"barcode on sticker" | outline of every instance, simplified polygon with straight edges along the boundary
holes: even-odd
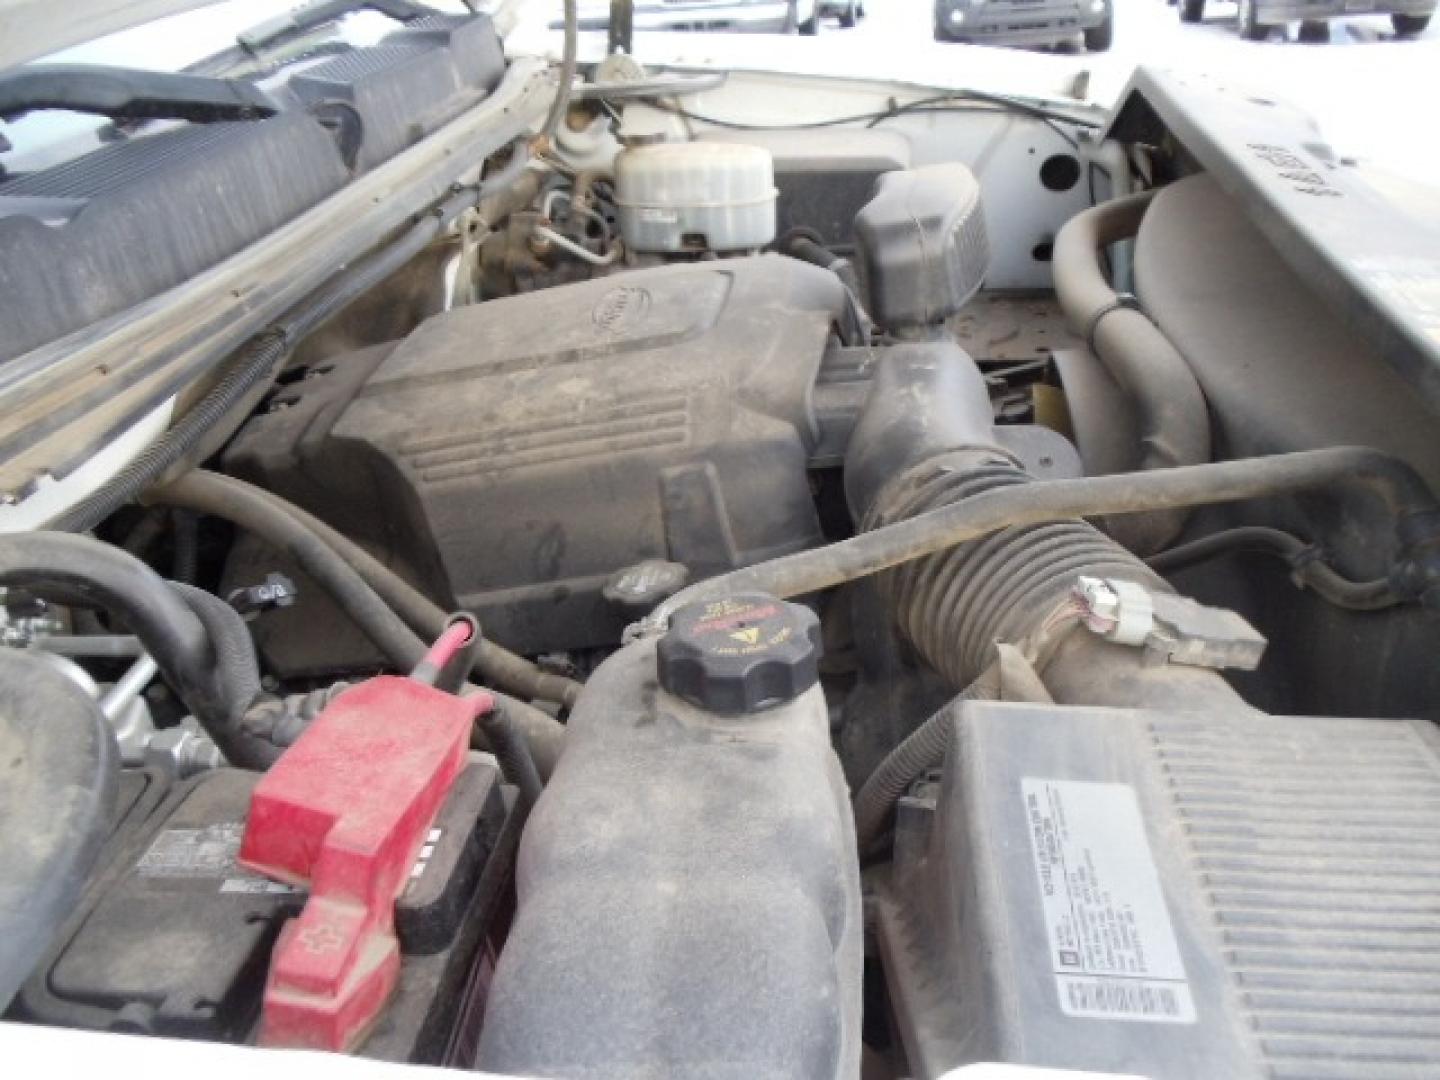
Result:
[[[1195,1017],[1193,1001],[1186,985],[1144,981],[1062,976],[1057,979],[1061,996],[1062,1011],[1071,1016],[1118,1019],[1142,1019],[1163,1022],[1190,1023]]]

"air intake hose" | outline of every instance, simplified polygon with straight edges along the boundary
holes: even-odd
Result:
[[[880,576],[880,586],[903,636],[957,690],[967,687],[992,663],[996,644],[1031,645],[1040,674],[1057,700],[1080,704],[1134,704],[1189,700],[1197,691],[1210,702],[1242,703],[1216,673],[1197,669],[1145,668],[1139,651],[1114,646],[1090,634],[1053,633],[1080,576],[1125,579],[1155,592],[1170,592],[1168,584],[1136,557],[1084,520],[1074,519],[1013,526],[890,569]],[[880,360],[870,398],[852,437],[846,460],[846,489],[851,512],[863,531],[876,530],[986,493],[1034,482],[995,440],[987,388],[970,356],[950,343],[891,350]],[[1081,665],[1084,674],[1051,670],[1056,663]],[[1061,647],[1070,636],[1080,638],[1082,646]]]
[[[1087,632],[1075,632],[1073,593],[1079,576],[1120,579],[1141,584],[1153,592],[1171,592],[1166,582],[1128,551],[1082,519],[1013,526],[890,569],[879,576],[880,589],[903,637],[961,694],[957,701],[923,724],[883,760],[855,796],[857,835],[862,854],[875,848],[898,797],[923,773],[940,765],[947,751],[951,712],[960,699],[989,696],[982,677],[994,665],[997,644],[1016,644],[1030,654],[1055,700],[1075,704],[1166,704],[1246,706],[1216,673],[1206,670],[1144,666],[1140,651],[1114,646]],[[1031,484],[1031,478],[995,443],[985,382],[970,358],[954,346],[929,346],[923,351],[897,350],[880,362],[871,396],[846,453],[846,486],[852,512],[864,532],[895,524],[988,492]]]

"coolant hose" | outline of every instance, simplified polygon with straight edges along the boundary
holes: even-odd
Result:
[[[845,288],[854,326],[849,335],[842,333],[848,345],[852,336],[858,339],[856,343],[868,341],[873,324],[861,298],[862,292],[857,272],[850,260],[826,248],[816,234],[807,229],[795,229],[780,239],[777,249],[792,258],[815,265],[832,273]]]
[[[778,246],[783,253],[798,260],[807,262],[830,271],[844,284],[858,304],[860,285],[854,266],[849,259],[832,251],[808,230],[795,230],[781,239]]]
[[[410,669],[398,659],[406,656],[418,638],[433,640],[443,632],[450,615],[349,538],[282,498],[239,479],[197,469],[147,496],[148,501],[196,510],[237,523],[275,547],[288,551],[335,599],[385,655],[404,670]],[[574,705],[582,686],[573,680],[545,672],[527,660],[483,637],[476,655],[475,672],[481,680],[517,696]]]
[[[23,588],[31,592],[102,608],[122,618],[155,660],[163,676],[233,765],[263,768],[274,756],[241,732],[238,723],[261,690],[254,650],[244,621],[222,601],[198,589],[165,581],[145,564],[115,546],[88,538],[64,533],[33,532],[0,536],[0,586]]]
[[[111,828],[120,762],[114,732],[94,700],[68,677],[36,656],[17,649],[0,648],[0,843],[0,1010],[2,1014],[71,914]]]
[[[225,485],[217,474],[194,470],[147,495],[148,500],[221,518],[259,537],[294,560],[324,590],[389,661],[403,671],[411,671],[424,655],[427,646],[345,560],[295,517],[277,507],[257,489],[237,482]]]
[[[1144,471],[1205,463],[1211,459],[1210,419],[1203,392],[1187,362],[1153,322],[1139,308],[1134,297],[1117,294],[1107,280],[1099,259],[1105,247],[1135,236],[1154,193],[1149,191],[1099,204],[1074,216],[1058,231],[1053,248],[1052,273],[1057,297],[1073,331],[1081,335],[1136,408],[1141,447],[1138,467]],[[1145,554],[1161,549],[1178,535],[1185,519],[1185,507],[1168,507],[1116,525],[1114,531],[1126,546]]]
[[[1263,526],[1238,526],[1204,536],[1147,558],[1146,563],[1159,573],[1170,573],[1225,554],[1246,551],[1263,552],[1277,557],[1290,567],[1292,579],[1298,587],[1309,589],[1332,606],[1353,611],[1373,611],[1393,607],[1402,601],[1386,579],[1352,581],[1323,561],[1317,547],[1284,530]]]
[[[497,700],[493,708],[479,719],[478,724],[499,764],[506,779],[518,787],[523,807],[527,811],[534,807],[542,792],[542,782],[527,741],[519,729],[507,704]]]

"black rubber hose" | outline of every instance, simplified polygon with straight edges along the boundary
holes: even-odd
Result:
[[[271,493],[265,492],[266,497],[311,528],[357,570],[385,601],[424,639],[433,641],[443,630],[448,613],[356,543],[316,517]],[[476,653],[474,673],[482,682],[528,699],[554,702],[573,708],[583,687],[576,680],[544,671],[523,657],[486,638],[482,638]]]
[[[493,709],[479,719],[478,724],[499,764],[505,777],[519,789],[523,806],[527,811],[535,805],[543,790],[541,779],[526,740],[518,729],[509,709],[504,703],[497,701]]]
[[[888,754],[866,780],[854,797],[853,804],[858,849],[862,856],[867,855],[881,837],[899,799],[921,775],[943,763],[947,752],[955,708],[959,702],[979,696],[972,687],[930,717]]]
[[[451,219],[475,202],[480,193],[474,187],[461,190],[383,249],[331,280],[296,310],[252,340],[218,382],[155,442],[124,467],[112,480],[51,522],[50,529],[71,532],[88,532],[184,462],[190,451],[234,410],[261,381],[270,379],[301,340],[344,308],[404,267],[427,247]]]
[[[0,647],[0,853],[0,1012],[4,1011],[42,957],[74,907],[111,829],[120,763],[114,732],[94,700],[59,670],[22,650]]]
[[[258,536],[294,560],[329,595],[383,655],[398,669],[408,673],[425,655],[426,645],[362,578],[358,571],[301,521],[277,508],[260,490],[249,485],[220,483],[218,475],[195,469],[147,496],[153,501],[222,518]]]
[[[194,585],[197,579],[199,571],[198,528],[198,517],[190,511],[178,510],[171,515],[174,552],[172,567],[172,580]]]
[[[312,561],[320,571],[311,575],[339,601],[354,600],[357,577],[381,602],[387,613],[376,614],[373,604],[341,605],[395,665],[406,671],[397,625],[407,627],[423,640],[434,640],[445,628],[449,614],[350,539],[282,498],[239,479],[196,469],[180,479],[147,495],[149,501],[196,510],[237,523],[284,551],[291,542],[302,542],[306,560],[302,564],[309,573]],[[482,637],[474,670],[481,681],[525,698],[553,701],[573,707],[581,689],[580,683],[547,672],[489,640]],[[372,636],[371,630],[383,636],[383,641]],[[299,561],[300,550],[290,551]]]
[[[242,725],[249,734],[274,746],[276,754],[294,744],[319,714],[354,684],[346,681],[339,681],[327,687],[282,698],[270,698],[258,703],[247,712]],[[505,695],[485,690],[496,702],[496,708],[507,712],[512,731],[519,729],[526,757],[540,784],[551,774],[563,748],[564,729],[544,713]],[[491,750],[500,761],[503,755],[495,742],[481,730],[480,734],[484,740],[478,748]],[[462,687],[462,692],[475,692],[476,687]]]
[[[253,737],[264,741],[277,748],[277,752],[292,745],[320,713],[353,684],[346,681],[339,681],[327,687],[283,697],[270,697],[252,707],[245,715],[242,725]]]
[[[1292,579],[1298,587],[1310,589],[1331,605],[1348,610],[1367,611],[1390,608],[1402,602],[1387,580],[1354,581],[1345,577],[1331,566],[1321,561],[1319,549],[1291,533],[1265,526],[1240,526],[1208,535],[1149,557],[1146,561],[1156,572],[1169,573],[1207,561],[1218,556],[1245,551],[1259,552],[1278,557],[1290,567]]]
[[[864,340],[868,340],[868,336],[873,324],[869,314],[864,305],[858,275],[853,264],[849,259],[830,250],[819,240],[818,235],[806,229],[793,230],[780,240],[777,247],[783,254],[830,271],[846,289],[848,302],[853,310],[854,319]]]
[[[782,599],[807,594],[861,578],[1009,528],[1108,514],[1130,514],[1251,499],[1347,485],[1367,490],[1382,500],[1403,531],[1412,520],[1433,528],[1440,514],[1428,489],[1407,463],[1368,447],[1337,447],[1138,473],[1030,483],[996,488],[835,544],[779,558],[712,578],[681,591],[658,607],[642,627],[662,628],[676,609],[689,603],[747,592],[765,592]]]
[[[1154,192],[1144,192],[1097,205],[1072,217],[1056,235],[1051,265],[1057,297],[1072,329],[1082,337],[1136,407],[1140,440],[1139,469],[1150,470],[1205,463],[1211,459],[1211,436],[1208,409],[1201,387],[1185,359],[1131,297],[1119,296],[1107,280],[1100,261],[1104,248],[1135,236]],[[1158,550],[1177,536],[1185,520],[1184,507],[1172,507],[1117,525],[1113,531],[1129,547],[1144,554]]]
[[[262,768],[271,759],[239,731],[238,721],[260,692],[259,674],[247,629],[238,614],[209,594],[165,581],[145,564],[116,547],[89,538],[60,533],[36,532],[0,536],[0,585],[20,587],[37,594],[73,598],[121,617],[155,660],[165,678],[233,765]]]
[[[150,494],[153,501],[186,508],[228,520],[290,555],[330,596],[397,670],[409,672],[420,662],[429,647],[363,578],[350,555],[338,553],[313,529],[285,508],[289,505],[250,484],[197,469]],[[564,729],[554,718],[526,703],[491,691],[504,704],[522,729],[541,772],[547,776],[563,749]],[[449,616],[436,606],[439,617],[434,636],[439,636]],[[482,645],[476,667],[482,666],[485,651]]]
[[[159,439],[123,468],[112,480],[51,522],[50,529],[69,532],[85,532],[94,528],[123,506],[132,501],[161,475],[181,460],[191,447],[229,412],[260,379],[271,375],[292,346],[282,331],[270,329],[252,341],[216,385]]]
[[[782,238],[778,246],[781,251],[793,258],[813,264],[834,273],[857,298],[859,294],[859,280],[853,265],[849,259],[830,250],[814,236],[805,231],[795,231]]]

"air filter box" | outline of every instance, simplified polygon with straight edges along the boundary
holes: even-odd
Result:
[[[1410,721],[1275,717],[968,703],[954,713],[949,759],[941,775],[916,787],[899,808],[893,873],[878,892],[879,935],[895,1010],[915,1075],[935,1076],[962,1064],[987,1061],[1142,1075],[1157,1080],[1221,1077],[1402,1077],[1440,1074],[1433,1010],[1440,981],[1440,913],[1432,886],[1440,870],[1440,757],[1432,725]]]
[[[878,179],[874,195],[855,219],[860,284],[870,313],[882,327],[893,332],[934,327],[959,311],[979,289],[989,266],[989,250],[978,181],[965,165],[950,163],[884,173]]]

